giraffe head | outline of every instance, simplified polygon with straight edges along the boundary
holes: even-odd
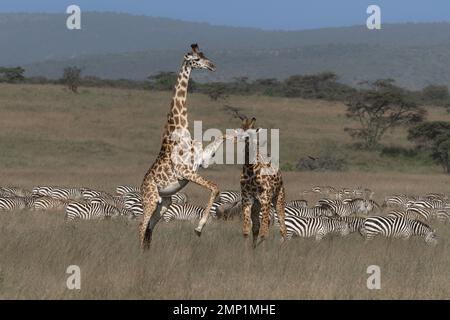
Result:
[[[200,50],[197,44],[192,44],[191,46],[192,50],[185,55],[184,58],[185,63],[193,69],[206,69],[211,71],[215,71],[216,67],[215,66]]]
[[[244,140],[250,137],[250,133],[257,133],[259,129],[259,128],[255,129],[256,118],[254,117],[253,116],[250,120],[247,116],[239,114],[238,113],[238,117],[242,120],[241,128],[235,130],[235,132],[237,140]]]

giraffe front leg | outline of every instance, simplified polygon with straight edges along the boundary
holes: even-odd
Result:
[[[198,236],[202,236],[201,235],[202,230],[208,219],[211,208],[216,197],[218,196],[219,192],[218,186],[214,183],[206,179],[199,175],[195,171],[190,170],[182,176],[183,178],[195,183],[206,188],[210,190],[210,196],[207,205],[205,209],[198,225],[195,231]]]
[[[266,195],[260,197],[261,206],[262,220],[261,227],[259,231],[259,234],[257,244],[258,245],[264,241],[267,238],[269,230],[269,219],[271,204],[270,197]]]
[[[279,223],[280,231],[282,238],[282,242],[284,242],[287,238],[286,234],[287,234],[285,222],[285,190],[283,186],[282,186],[277,196],[276,201],[276,209]]]
[[[141,249],[144,250],[148,249],[150,246],[153,229],[157,222],[159,221],[160,217],[158,208],[160,209],[159,199],[160,199],[156,184],[153,180],[148,182],[144,182],[142,186],[142,195],[143,215],[143,219],[139,226],[139,233]]]

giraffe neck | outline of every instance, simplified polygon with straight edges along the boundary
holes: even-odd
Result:
[[[167,116],[167,122],[163,134],[163,140],[169,139],[171,134],[176,130],[188,130],[188,123],[187,110],[186,103],[187,91],[190,75],[192,68],[185,62],[183,62],[174,88],[174,92],[171,104],[171,108]]]

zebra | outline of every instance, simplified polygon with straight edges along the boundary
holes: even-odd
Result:
[[[182,204],[186,204],[188,201],[188,197],[185,193],[179,192],[178,193],[171,195],[172,204],[173,203]]]
[[[54,187],[48,186],[37,186],[32,189],[32,195],[36,197],[45,196],[50,196],[51,192],[53,188]]]
[[[105,197],[97,196],[99,197],[94,197],[90,198],[89,203],[100,203],[112,205],[120,209],[122,208],[126,208],[125,205],[125,200],[120,196]]]
[[[422,221],[396,217],[378,216],[373,216],[365,219],[361,231],[367,241],[373,239],[375,236],[380,235],[387,237],[401,238],[408,239],[412,236],[420,236],[425,238],[425,242],[432,244],[437,244],[437,238],[434,230],[433,230],[426,224]]]
[[[330,217],[334,214],[333,213],[330,209],[326,207],[322,207],[318,206],[310,208],[306,207],[297,207],[286,205],[285,208],[285,214],[288,215],[293,215],[301,217],[310,218],[312,218],[324,216]]]
[[[321,202],[321,206],[330,208],[336,215],[341,216],[347,216],[355,214],[368,214],[372,207],[371,203],[367,200],[359,198],[355,198],[357,199],[352,199],[346,202],[336,201],[331,201],[333,202],[328,201],[327,203]]]
[[[52,210],[63,209],[67,206],[68,202],[69,201],[57,199],[46,196],[35,199],[31,207],[32,210]]]
[[[450,214],[449,210],[442,209],[438,209],[436,212],[436,216],[439,221],[441,222],[445,222],[450,221]]]
[[[341,217],[333,218],[341,221],[346,222],[349,228],[349,232],[352,233],[359,232],[362,236],[361,229],[363,227],[364,221],[366,218],[364,217],[348,216],[346,217]]]
[[[65,217],[66,220],[71,221],[77,219],[82,219],[86,220],[102,218],[106,218],[120,215],[121,211],[117,208],[108,204],[98,203],[71,202],[66,206]]]
[[[434,199],[436,200],[414,200],[408,201],[406,205],[407,205],[408,208],[421,208],[436,209],[440,209],[444,208],[445,204],[446,203],[442,200]]]
[[[306,237],[312,237],[314,236],[317,241],[321,240],[324,236],[330,233],[339,232],[343,236],[348,235],[350,231],[348,226],[346,222],[328,218],[308,218],[300,217],[293,215],[286,215],[285,220],[286,227],[287,231],[287,239],[290,240],[293,236]]]
[[[377,212],[381,212],[382,210],[381,208],[375,200],[369,199],[369,200],[361,198],[355,198],[353,199],[346,199],[342,200],[343,205],[344,204],[353,203],[354,206],[360,206],[361,210],[355,213],[367,214],[371,213],[375,211]]]
[[[426,200],[439,200],[444,201],[448,200],[448,196],[444,194],[438,193],[429,193],[422,197]]]
[[[425,221],[429,220],[435,217],[436,217],[436,211],[440,209],[421,207],[410,207],[406,209],[406,215],[411,216],[417,216],[417,219]]]
[[[163,221],[168,222],[174,220],[195,220],[200,219],[205,209],[202,207],[192,204],[180,204],[174,203],[169,206],[167,210],[163,215]]]
[[[140,193],[141,191],[139,187],[131,186],[121,185],[116,188],[116,195],[121,196],[122,196],[128,193]]]
[[[305,200],[290,200],[292,201],[286,202],[285,206],[300,207],[298,208],[304,207],[308,207],[308,202]]]
[[[0,198],[0,210],[10,211],[15,210],[21,210],[27,208],[31,206],[34,200],[34,198],[30,196],[26,197],[6,197]]]
[[[76,188],[56,187],[52,187],[51,192],[47,195],[55,199],[64,200],[79,200],[83,199],[83,192],[87,190],[85,188],[79,189],[81,188]]]
[[[11,196],[26,197],[31,196],[32,194],[30,191],[23,188],[17,187],[0,187],[0,195],[4,196],[11,195]]]
[[[394,195],[386,196],[382,205],[383,208],[389,207],[406,208],[407,206],[408,201],[412,201],[410,197],[403,194],[399,194],[401,195]]]
[[[416,220],[424,220],[423,216],[416,210],[415,209],[413,210],[392,210],[385,216],[389,217],[400,218],[404,218]]]
[[[242,198],[241,196],[241,192],[239,191],[227,190],[219,193],[217,202],[218,201],[221,203],[229,203],[240,202]]]
[[[112,198],[113,196],[107,192],[94,190],[90,189],[83,189],[81,192],[81,198],[85,201],[90,201],[90,199],[98,197],[107,198]]]

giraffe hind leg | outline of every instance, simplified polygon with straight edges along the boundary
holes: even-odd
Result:
[[[157,187],[155,182],[152,180],[146,183],[144,181],[142,188],[142,202],[144,214],[143,219],[139,226],[139,233],[141,249],[144,250],[148,249],[150,246],[153,229],[160,218],[159,212],[155,212],[162,207],[159,203],[159,196]]]
[[[284,242],[287,238],[286,233],[287,235],[287,232],[285,222],[285,190],[283,186],[282,186],[276,198],[276,209],[279,223],[280,231],[282,238],[282,242]]]

